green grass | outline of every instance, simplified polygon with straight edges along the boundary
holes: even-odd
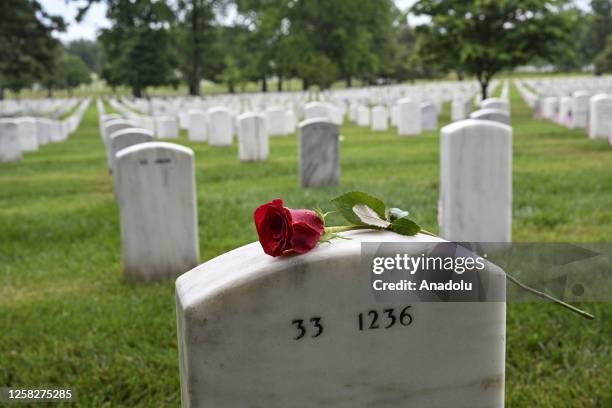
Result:
[[[80,406],[177,406],[180,400],[175,315],[174,285],[172,281],[144,286],[123,282],[118,215],[97,122],[94,102],[79,129],[65,143],[46,145],[38,152],[26,154],[21,163],[0,163],[0,386],[75,386]],[[420,137],[400,138],[393,132],[375,133],[347,123],[341,130],[341,186],[309,191],[298,187],[296,137],[272,138],[269,162],[244,164],[237,161],[237,148],[214,148],[180,139],[195,150],[200,240],[202,261],[256,239],[251,213],[258,204],[280,196],[292,207],[330,207],[328,200],[339,193],[356,188],[385,198],[389,204],[405,208],[428,230],[437,231],[436,214],[438,191],[439,132],[429,132]],[[612,151],[605,141],[588,140],[583,130],[568,130],[548,122],[534,120],[515,88],[511,87],[514,151],[513,240],[531,242],[612,242]],[[548,303],[508,304],[506,401],[508,407],[612,407],[612,304],[582,304],[598,318],[590,322]],[[448,122],[450,113],[447,105],[440,123]]]

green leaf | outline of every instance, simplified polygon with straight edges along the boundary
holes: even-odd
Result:
[[[390,208],[389,211],[389,221],[393,222],[394,221],[401,218],[407,217],[410,213],[407,211],[402,210],[398,208]]]
[[[386,229],[391,223],[385,219],[383,219],[372,209],[368,206],[364,204],[357,204],[353,206],[353,211],[356,216],[360,219],[363,224],[374,227]]]
[[[381,219],[385,220],[385,211],[386,207],[383,201],[366,193],[355,191],[346,193],[331,200],[343,217],[349,222],[355,225],[365,225],[359,217],[354,211],[353,209],[355,205],[365,205],[374,211]]]
[[[407,217],[403,217],[395,220],[391,224],[388,229],[399,234],[409,236],[413,236],[417,234],[421,229],[421,227],[413,221]]]

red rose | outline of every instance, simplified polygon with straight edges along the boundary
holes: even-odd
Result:
[[[284,207],[282,199],[276,199],[257,208],[254,214],[254,219],[260,242],[266,254],[276,257],[285,254],[295,253],[302,254],[307,252],[316,246],[324,232],[324,223],[315,211],[303,209],[296,210]]]

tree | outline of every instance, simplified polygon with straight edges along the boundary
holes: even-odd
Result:
[[[180,67],[187,82],[190,95],[200,95],[200,85],[202,78],[206,75],[215,75],[220,68],[219,58],[224,59],[216,54],[215,48],[218,38],[218,33],[216,29],[216,13],[223,13],[226,2],[225,0],[179,0],[177,10],[179,24],[176,31],[177,43],[180,54]]]
[[[3,99],[5,87],[16,92],[31,85],[42,78],[49,72],[49,68],[55,64],[60,44],[51,34],[55,31],[61,31],[65,29],[65,24],[61,17],[51,15],[45,12],[38,1],[32,0],[14,0],[9,2],[5,1],[0,2],[0,64],[0,99]]]
[[[99,39],[102,51],[102,77],[113,87],[122,84],[132,88],[132,94],[136,97],[141,97],[145,89],[150,86],[171,85],[177,85],[179,78],[175,70],[177,66],[177,57],[174,51],[174,46],[168,27],[175,22],[174,12],[167,3],[153,0],[107,0],[107,16],[112,24],[111,28],[102,29]],[[78,18],[82,18],[91,4],[100,0],[90,0],[86,6],[80,10]]]
[[[606,48],[596,57],[594,62],[595,68],[595,72],[597,75],[601,75],[605,73],[612,73],[612,35],[607,37]]]
[[[71,92],[73,88],[77,87],[83,84],[87,84],[91,83],[91,73],[88,66],[85,63],[80,57],[70,54],[64,54],[63,59],[63,69],[65,77],[65,87]]]
[[[100,72],[100,45],[95,41],[91,41],[83,39],[80,39],[69,42],[66,47],[66,53],[79,57],[87,66],[90,71],[98,73]]]
[[[329,89],[338,76],[338,69],[335,63],[333,62],[327,57],[323,55],[318,55],[302,65],[300,72],[303,79],[309,84],[318,85],[320,89]]]
[[[587,31],[584,38],[583,45],[588,61],[592,61],[597,55],[603,51],[606,46],[606,38],[610,35],[612,35],[612,1],[608,0],[591,0],[591,12],[589,16],[589,21],[587,25]]]
[[[568,42],[572,27],[572,21],[567,12],[566,0],[480,0],[462,2],[451,0],[420,0],[411,8],[415,14],[429,16],[432,20],[430,25],[418,27],[423,40],[419,43],[419,52],[443,63],[451,59],[457,68],[468,74],[475,75],[480,84],[483,99],[487,97],[487,87],[493,76],[502,70],[509,69],[528,62],[537,56],[544,58],[553,58],[558,51],[559,43]]]

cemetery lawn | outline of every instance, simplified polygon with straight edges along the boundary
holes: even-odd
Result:
[[[25,154],[22,162],[0,164],[0,386],[24,387],[53,386],[74,387],[79,406],[178,406],[180,398],[173,281],[147,285],[130,284],[123,282],[118,212],[106,166],[105,151],[98,133],[97,113],[92,103],[79,128],[67,142],[43,146],[38,152]],[[269,162],[244,164],[237,160],[237,148],[214,148],[186,141],[184,133],[179,141],[195,150],[201,256],[203,261],[257,239],[252,217],[255,206],[281,196],[288,206],[331,210],[329,199],[348,190],[362,190],[384,198],[390,205],[405,208],[428,230],[437,231],[439,132],[428,132],[420,137],[399,138],[394,130],[377,134],[348,123],[341,128],[341,186],[309,191],[298,187],[296,137],[272,138]],[[525,242],[612,242],[612,151],[605,140],[590,141],[583,130],[569,130],[548,122],[534,119],[513,85],[511,91],[514,137],[513,240]],[[611,407],[612,399],[612,303],[582,304],[583,308],[596,315],[596,321],[588,321],[551,304],[508,304],[506,402],[508,407]],[[441,125],[449,122],[449,105],[440,120]],[[332,217],[331,224],[339,225],[340,219]]]

